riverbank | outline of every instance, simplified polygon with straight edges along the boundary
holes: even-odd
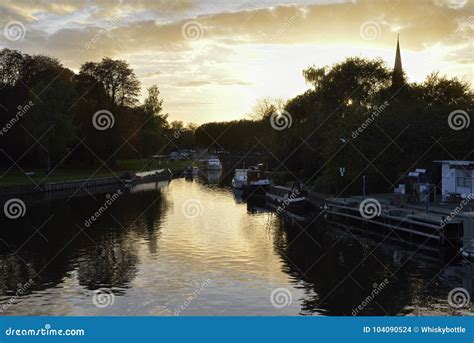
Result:
[[[110,168],[103,166],[99,166],[87,168],[69,167],[61,168],[51,171],[48,175],[44,170],[37,168],[24,168],[24,173],[17,170],[0,170],[0,188],[15,186],[36,186],[39,184],[43,184],[55,182],[64,182],[78,180],[93,179],[111,177],[119,177],[125,172],[129,172],[144,171],[158,169],[170,169],[173,174],[181,172],[189,165],[195,165],[199,166],[200,162],[187,160],[182,161],[154,160],[141,159],[137,160],[118,160],[115,168]]]

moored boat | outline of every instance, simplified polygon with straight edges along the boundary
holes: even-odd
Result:
[[[210,158],[209,160],[208,158],[207,164],[206,166],[208,170],[218,170],[222,169],[222,166],[220,160],[217,158]]]
[[[192,179],[198,175],[199,173],[199,168],[195,166],[188,166],[185,170],[183,174],[186,179]]]
[[[300,187],[274,186],[269,186],[265,194],[267,203],[268,204],[275,208],[278,213],[285,211],[292,213],[305,213],[309,208],[309,202],[306,196],[306,192]]]
[[[262,169],[262,165],[261,164],[257,166],[251,166],[247,171],[247,183],[243,187],[244,192],[244,196],[265,196],[265,192],[268,187],[273,184],[270,178],[271,173]]]
[[[148,182],[168,180],[172,178],[172,172],[168,169],[160,169],[158,170],[154,170],[142,172],[127,172],[122,175],[122,179],[123,179],[125,183],[132,184],[144,183]]]
[[[237,189],[242,189],[247,183],[247,169],[235,169],[234,176],[232,180],[232,186]]]

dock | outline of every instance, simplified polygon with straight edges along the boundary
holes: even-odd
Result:
[[[420,204],[407,204],[403,206],[396,204],[386,195],[372,195],[365,198],[358,196],[343,198],[327,198],[323,210],[326,218],[332,221],[369,230],[375,230],[380,233],[388,233],[393,230],[400,238],[412,241],[420,240],[439,244],[440,246],[460,248],[465,256],[474,256],[474,213],[465,211],[472,209],[468,206],[462,211],[456,211],[455,204],[430,206],[428,211]]]

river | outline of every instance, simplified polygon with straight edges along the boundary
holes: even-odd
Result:
[[[247,204],[235,197],[227,179],[216,184],[220,175],[207,175],[195,180],[176,179],[168,183],[140,185],[130,191],[89,194],[61,199],[26,201],[26,214],[15,220],[0,216],[0,310],[2,315],[333,315],[464,314],[470,311],[452,309],[447,300],[448,292],[455,287],[466,287],[471,293],[473,266],[437,253],[395,244],[384,238],[371,237],[340,227],[330,225],[320,218],[308,226],[286,222],[274,213],[265,210],[262,205]],[[107,203],[105,211],[98,210]]]

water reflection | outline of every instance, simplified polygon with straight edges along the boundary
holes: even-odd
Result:
[[[390,245],[387,239],[368,237],[344,228],[335,228],[319,220],[303,231],[299,224],[286,223],[265,208],[261,202],[240,202],[230,188],[212,185],[217,177],[208,175],[198,180],[174,180],[170,183],[154,183],[123,190],[122,195],[87,228],[84,222],[98,211],[116,190],[109,190],[105,193],[82,194],[68,199],[25,199],[28,213],[19,220],[0,219],[0,304],[7,305],[20,286],[30,279],[34,281],[12,305],[8,305],[2,314],[13,315],[31,314],[76,315],[170,315],[177,313],[188,315],[292,315],[305,314],[348,315],[385,279],[390,280],[382,291],[360,311],[360,315],[381,315],[403,313],[430,314],[452,314],[445,298],[451,288],[463,286],[472,292],[472,266],[443,260],[436,256]],[[114,305],[100,310],[92,303],[92,291],[104,287],[112,289],[116,296]],[[287,288],[293,300],[287,306],[279,308],[272,306],[270,296],[275,288]],[[191,198],[200,208],[197,216],[185,215],[185,205]],[[196,300],[188,301],[197,294]]]

